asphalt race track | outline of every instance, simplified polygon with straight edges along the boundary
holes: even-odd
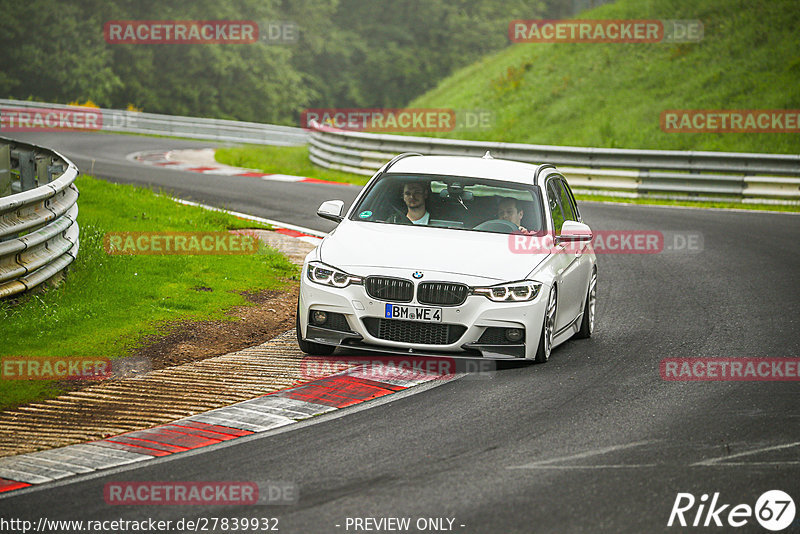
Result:
[[[800,216],[794,215],[581,203],[583,219],[595,230],[655,230],[702,236],[700,251],[672,250],[657,254],[598,254],[599,278],[597,333],[589,340],[573,340],[557,348],[546,365],[506,365],[491,376],[468,377],[360,410],[345,410],[298,427],[131,468],[39,487],[0,500],[0,515],[29,519],[169,519],[213,517],[277,517],[281,533],[356,532],[346,518],[395,517],[452,519],[454,532],[683,532],[667,523],[678,492],[714,495],[731,508],[739,503],[752,506],[767,489],[788,491],[800,508],[800,382],[715,382],[663,381],[658,362],[668,357],[800,357]],[[177,196],[321,230],[333,227],[313,214],[321,201],[338,197],[350,203],[359,188],[325,184],[268,182],[257,178],[217,176],[155,168],[125,160],[126,155],[140,150],[208,147],[209,143],[121,135],[40,133],[17,136],[59,150],[84,172],[114,181],[172,190]],[[107,506],[102,495],[106,481],[269,480],[294,482],[299,489],[299,503],[285,506]],[[744,528],[700,527],[696,531],[766,532],[752,517]],[[685,516],[694,521],[697,504]],[[786,532],[800,532],[798,520]]]
[[[71,159],[83,173],[105,178],[111,181],[149,187],[155,190],[161,189],[183,199],[197,201],[232,210],[325,231],[333,230],[335,223],[319,218],[316,214],[317,207],[325,200],[339,198],[350,204],[360,188],[337,185],[273,182],[254,177],[233,177],[164,169],[126,160],[127,155],[141,151],[217,147],[221,143],[113,134],[40,132],[36,133],[17,133],[10,137],[55,149]]]

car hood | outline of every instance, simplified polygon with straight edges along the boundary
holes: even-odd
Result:
[[[491,279],[499,282],[523,279],[546,258],[547,254],[512,253],[508,235],[438,228],[349,221],[345,220],[320,244],[319,259],[328,264],[360,276],[372,274],[374,268],[383,271],[389,270],[434,271],[459,275],[479,279]]]

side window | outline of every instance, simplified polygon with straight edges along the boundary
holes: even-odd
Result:
[[[573,221],[578,221],[577,211],[574,205],[570,194],[568,191],[568,187],[564,181],[559,179],[558,182],[560,202],[565,219]]]
[[[560,187],[558,187],[558,181],[554,179],[548,182],[547,188],[548,204],[552,217],[555,234],[560,235],[561,230],[565,217],[560,204]]]

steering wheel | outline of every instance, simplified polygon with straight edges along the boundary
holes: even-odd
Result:
[[[519,231],[519,227],[510,221],[502,219],[495,219],[493,220],[486,221],[477,225],[473,228],[474,230],[504,233],[508,234]]]

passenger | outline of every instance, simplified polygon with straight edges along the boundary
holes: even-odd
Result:
[[[403,199],[407,208],[407,213],[404,215],[397,213],[390,216],[386,221],[390,223],[401,224],[409,224],[425,225],[429,224],[430,218],[426,203],[429,195],[429,188],[426,183],[420,182],[411,182],[405,184],[403,190]]]
[[[518,227],[521,232],[529,233],[529,231],[521,225],[521,221],[524,214],[519,204],[518,200],[512,197],[502,197],[498,204],[498,213],[497,218],[511,222]]]

